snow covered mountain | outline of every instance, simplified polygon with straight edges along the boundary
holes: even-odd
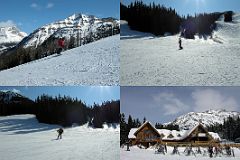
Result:
[[[177,125],[182,129],[189,129],[193,127],[200,122],[205,126],[208,126],[216,124],[223,124],[224,120],[230,116],[231,117],[235,117],[240,116],[240,112],[221,110],[207,110],[209,111],[201,112],[190,112],[177,118],[172,122],[166,123],[164,125],[170,124]]]
[[[61,126],[55,125],[51,125],[39,123],[34,115],[16,115],[12,116],[6,116],[4,117],[0,116],[0,139],[1,143],[0,148],[1,160],[8,160],[12,159],[25,160],[32,160],[33,158],[36,160],[41,160],[45,159],[50,160],[97,160],[120,160],[119,145],[119,139],[120,131],[119,127],[115,128],[111,127],[106,127],[102,129],[95,129],[87,127],[87,125],[69,128],[65,128],[63,135],[61,140],[57,140],[57,134],[56,130]]]
[[[30,47],[36,47],[40,45],[48,39],[48,38],[53,37],[64,37],[68,39],[73,36],[73,37],[77,38],[78,35],[82,41],[87,41],[87,38],[93,37],[98,38],[99,34],[105,32],[109,32],[107,31],[113,32],[115,27],[115,29],[120,28],[119,20],[117,20],[113,18],[96,18],[95,16],[82,14],[78,13],[79,14],[74,14],[63,20],[62,20],[45,25],[37,29],[22,41],[21,43],[25,48]],[[85,43],[87,42],[83,42],[81,43]]]
[[[7,90],[6,91],[4,90],[0,90],[0,103],[8,103],[6,104],[13,103],[21,103],[28,102],[32,102],[31,100],[24,96],[23,96],[20,94],[16,92]]]
[[[0,53],[7,49],[7,48],[15,46],[16,44],[20,42],[23,38],[27,36],[27,34],[23,32],[22,32],[15,26],[0,26]]]

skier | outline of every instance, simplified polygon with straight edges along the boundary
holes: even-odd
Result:
[[[58,50],[57,52],[59,55],[64,48],[64,44],[65,40],[62,36],[62,38],[58,39]]]
[[[129,145],[131,145],[129,143],[131,142],[129,141],[126,142],[127,147],[127,151],[130,151]]]
[[[179,38],[179,42],[178,40],[179,44],[179,50],[182,50],[183,49],[182,45],[182,41],[180,36]]]
[[[211,158],[213,157],[213,148],[211,144],[208,149],[210,159]]]
[[[167,143],[165,143],[164,146],[165,151],[167,154]]]
[[[58,132],[58,136],[57,139],[62,139],[62,135],[64,131],[62,130],[64,129],[60,128],[56,131]]]

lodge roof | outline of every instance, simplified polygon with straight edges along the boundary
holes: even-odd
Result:
[[[199,123],[191,129],[187,130],[183,130],[179,131],[175,130],[161,129],[156,129],[151,125],[161,136],[162,140],[172,140],[174,141],[183,140],[189,136],[197,127],[202,126],[205,131],[214,139],[217,140],[221,140],[221,139],[217,133],[211,132],[207,132],[205,128]],[[146,122],[143,125],[138,128],[132,128],[129,133],[128,138],[136,138],[136,133],[138,132],[148,123],[150,124],[150,122]],[[171,135],[173,136],[168,136]]]

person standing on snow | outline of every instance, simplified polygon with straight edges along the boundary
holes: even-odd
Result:
[[[56,53],[60,54],[64,48],[65,39],[64,38],[60,38],[59,40],[58,38],[58,52]]]
[[[57,139],[62,139],[62,135],[64,131],[63,132],[63,128],[59,128],[57,131],[58,132],[58,136]]]
[[[182,50],[183,49],[182,45],[182,41],[180,36],[179,38],[179,42],[178,40],[179,46],[179,50]]]

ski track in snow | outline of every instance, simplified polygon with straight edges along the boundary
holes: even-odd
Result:
[[[34,61],[6,70],[0,72],[0,85],[23,86],[44,86],[49,85],[53,86],[64,85],[119,85],[120,60],[119,51],[119,34],[111,37],[105,38],[77,48],[63,52],[60,56],[56,55],[57,54],[53,55]]]
[[[63,138],[60,140],[54,140],[57,136],[56,129],[60,126],[54,125],[41,124],[31,115],[18,115],[14,116],[0,117],[0,160],[33,160],[79,160],[119,160],[120,155],[119,150],[119,143],[120,135],[119,129],[110,129],[112,128],[104,129],[92,129],[85,126],[64,129]]]
[[[220,86],[224,85],[228,86],[240,84],[240,79],[239,75],[240,71],[240,56],[239,52],[240,46],[240,13],[233,16],[234,22],[232,23],[224,23],[222,17],[217,23],[217,29],[213,35],[213,40],[210,39],[204,40],[204,37],[199,37],[194,40],[189,40],[183,39],[182,42],[183,50],[178,50],[178,35],[165,37],[156,37],[150,34],[130,30],[126,22],[121,21],[121,76],[121,85],[125,86],[134,85],[140,86],[144,85],[148,86],[153,85],[173,85],[178,86],[182,85],[193,86],[197,85],[212,86]]]
[[[137,147],[130,147],[130,151],[126,151],[126,145],[125,147],[120,149],[120,154],[121,160],[184,160],[211,160],[209,159],[224,160],[232,159],[236,160],[240,158],[240,150],[234,147],[235,157],[228,157],[226,156],[210,158],[208,155],[203,156],[203,155],[196,154],[196,158],[194,155],[186,156],[184,154],[184,149],[186,148],[179,148],[180,155],[171,155],[171,153],[173,149],[173,147],[168,147],[168,152],[166,155],[160,154],[155,154],[155,150],[153,149],[140,149]],[[206,148],[205,149],[206,151]]]

